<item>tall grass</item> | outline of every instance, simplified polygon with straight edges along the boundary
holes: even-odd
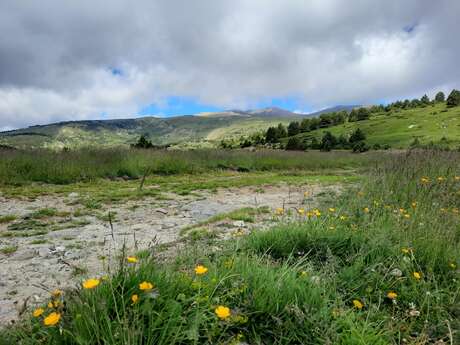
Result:
[[[459,343],[459,257],[460,155],[453,153],[410,152],[406,155],[394,157],[374,170],[361,188],[347,192],[333,204],[323,205],[317,216],[290,218],[272,229],[252,233],[247,237],[220,243],[220,250],[190,248],[190,252],[183,251],[174,262],[161,263],[152,258],[144,258],[137,264],[129,265],[123,260],[117,273],[92,290],[79,289],[67,292],[61,305],[46,310],[45,316],[53,310],[61,313],[62,319],[57,326],[44,327],[42,316],[25,320],[19,325],[3,331],[0,344],[241,344],[404,344]],[[221,321],[213,311],[220,305],[231,308],[231,316]],[[138,289],[142,280],[156,284],[153,292],[145,293]],[[192,271],[196,264],[202,264],[210,270],[200,277]],[[139,294],[139,300],[133,304],[131,298],[133,294]]]
[[[60,184],[64,184],[95,179],[127,176],[135,178],[148,174],[194,174],[216,170],[260,171],[279,170],[315,170],[353,168],[368,166],[378,160],[377,155],[370,153],[359,155],[346,152],[323,153],[319,152],[283,152],[270,150],[253,152],[242,150],[227,151],[223,150],[172,151],[156,150],[113,149],[100,149],[96,150],[81,150],[58,153],[44,150],[28,151],[0,151],[0,183],[12,184],[33,181]]]

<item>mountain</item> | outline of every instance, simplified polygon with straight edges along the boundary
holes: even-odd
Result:
[[[352,109],[361,107],[361,105],[338,105],[336,106],[327,108],[311,113],[306,114],[306,116],[311,117],[317,117],[322,114],[327,113],[333,112],[344,111],[350,112]]]
[[[0,132],[0,144],[21,148],[53,148],[93,146],[107,146],[128,145],[136,142],[140,135],[145,135],[156,145],[173,144],[183,146],[213,146],[224,138],[238,137],[263,130],[279,123],[287,124],[291,121],[302,118],[302,114],[298,114],[279,108],[274,107],[247,111],[231,110],[221,112],[176,116],[167,118],[147,117],[129,119],[101,120],[69,121],[43,125],[32,126],[27,128],[3,132]]]

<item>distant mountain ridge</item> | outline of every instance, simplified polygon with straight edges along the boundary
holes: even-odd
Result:
[[[352,106],[338,106],[310,114],[300,114],[276,107],[248,110],[229,110],[220,112],[204,113],[192,115],[183,115],[164,118],[151,116],[136,118],[97,120],[66,121],[44,125],[36,125],[21,129],[0,132],[0,144],[22,148],[39,147],[54,148],[90,146],[106,146],[129,145],[135,142],[141,135],[145,135],[156,144],[175,144],[199,142],[204,142],[210,145],[224,138],[238,137],[263,130],[280,122],[284,124],[307,117],[317,116],[322,113],[341,110]]]

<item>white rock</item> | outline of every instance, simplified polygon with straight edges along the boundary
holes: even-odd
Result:
[[[397,268],[393,269],[390,273],[390,275],[397,277],[401,277],[402,275],[402,271],[400,269]]]
[[[238,227],[245,227],[245,222],[241,220],[237,221],[235,221],[233,222],[233,226]]]

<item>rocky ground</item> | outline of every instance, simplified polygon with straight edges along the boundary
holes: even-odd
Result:
[[[170,244],[170,248],[180,244],[186,234],[184,230],[200,224],[224,237],[232,233],[266,228],[276,221],[273,210],[280,207],[287,209],[314,207],[318,196],[327,192],[336,193],[339,187],[318,185],[298,186],[279,185],[254,188],[224,189],[215,193],[203,192],[186,196],[168,195],[160,199],[150,198],[103,206],[103,210],[95,212],[82,210],[82,205],[78,203],[79,193],[74,192],[64,196],[44,196],[31,200],[0,197],[0,216],[15,215],[17,219],[0,224],[0,324],[6,324],[16,319],[27,307],[44,301],[52,290],[75,286],[84,276],[103,275],[124,244],[129,253],[134,253],[138,250],[152,248],[158,244]],[[253,222],[235,219],[223,219],[205,224],[210,217],[247,207],[257,208],[264,207],[268,211],[256,217]],[[41,213],[42,209],[54,209],[54,214]]]

